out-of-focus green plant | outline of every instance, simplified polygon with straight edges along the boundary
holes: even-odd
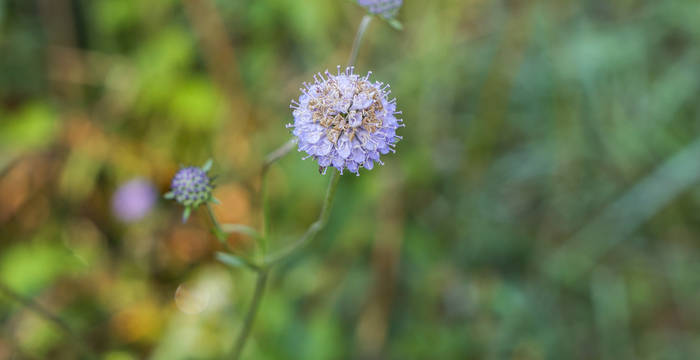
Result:
[[[337,165],[333,160],[331,174],[319,216],[309,227],[304,234],[286,249],[269,255],[266,254],[269,237],[269,217],[267,206],[266,186],[269,167],[294,148],[297,143],[309,142],[303,135],[299,139],[290,140],[265,158],[261,173],[262,228],[258,231],[249,226],[240,224],[220,224],[211,207],[210,203],[219,203],[212,195],[213,186],[207,174],[212,165],[211,159],[202,167],[189,167],[181,169],[173,178],[171,191],[166,194],[165,198],[175,200],[184,206],[183,221],[188,219],[192,211],[202,205],[206,208],[214,233],[219,240],[230,252],[217,252],[217,259],[223,263],[235,268],[243,267],[253,271],[257,277],[250,306],[234,346],[232,354],[233,359],[240,358],[251,331],[264,294],[270,271],[276,265],[282,262],[295,252],[304,248],[327,224],[338,184],[344,167],[349,171],[358,172],[357,165]],[[327,125],[317,125],[321,130],[323,126],[329,130],[322,135],[322,140],[334,147],[333,152],[343,153],[341,141],[344,137],[351,140],[357,131],[363,131],[371,135],[376,129],[367,130],[366,126],[377,126],[373,123],[364,124],[371,119],[375,119],[375,113],[384,115],[389,110],[389,116],[393,118],[395,111],[372,107],[360,114],[367,105],[360,106],[359,101],[366,101],[370,98],[361,98],[362,93],[354,92],[351,96],[344,112],[338,111],[334,114],[327,114],[328,109],[319,112],[321,119],[314,118],[313,123],[325,124],[324,115],[330,119],[342,118],[341,122],[350,125],[343,129],[339,124]],[[336,81],[345,80],[353,81],[352,68],[356,61],[363,38],[374,14],[370,13],[364,16],[358,28],[348,62],[346,75],[341,75],[339,70],[338,77],[334,78],[329,74],[327,80],[338,93],[326,94],[318,82],[314,85],[318,90],[307,87],[309,93],[304,92],[304,97],[318,97],[319,104],[326,101],[331,102],[346,96]],[[252,237],[260,249],[261,259],[253,260],[238,254],[228,247],[227,238],[230,233],[240,233]],[[362,138],[363,144],[356,140],[358,148],[348,150],[348,154],[352,151],[364,152],[365,142],[375,140]],[[368,157],[365,164],[360,160],[359,165],[372,170],[372,160]],[[332,144],[326,140],[326,136],[331,137],[331,131],[339,132]],[[319,172],[325,173],[325,168],[332,164],[328,159],[328,164],[320,165]],[[372,89],[374,96],[383,96],[382,92]],[[357,114],[358,121],[353,126],[353,114]],[[316,150],[308,151],[310,156],[315,156]],[[384,19],[391,20],[393,16],[383,15]],[[378,101],[388,104],[387,100],[377,98]],[[314,143],[319,141],[319,137],[313,136]],[[355,107],[361,110],[357,112],[349,110]],[[335,155],[341,160],[348,157]],[[382,127],[381,118],[378,126]],[[309,104],[309,109],[315,107]],[[374,144],[372,150],[378,146]]]
[[[243,356],[258,359],[579,359],[700,359],[698,301],[700,235],[697,159],[700,29],[698,1],[534,1],[405,1],[398,18],[404,25],[405,37],[373,20],[356,66],[391,84],[410,125],[401,131],[400,156],[362,176],[342,177],[329,221],[304,252],[295,252],[274,266]],[[131,179],[145,179],[160,193],[166,193],[179,164],[200,164],[208,157],[217,159],[214,213],[222,224],[253,224],[262,230],[259,174],[267,153],[289,140],[281,125],[291,121],[288,99],[298,97],[298,87],[318,70],[346,63],[361,14],[356,1],[293,0],[0,0],[0,278],[10,291],[56,315],[97,357],[109,359],[216,359],[231,350],[247,314],[257,279],[244,265],[232,270],[215,259],[227,250],[207,229],[210,222],[203,207],[182,224],[180,208],[158,198],[145,214],[126,220],[114,211],[113,199]],[[269,167],[266,183],[267,256],[289,247],[318,218],[328,177],[317,176],[318,162],[287,155]],[[0,294],[0,358],[77,358],[83,356],[71,336],[6,295]],[[253,233],[236,226],[226,239],[236,255],[261,262]]]

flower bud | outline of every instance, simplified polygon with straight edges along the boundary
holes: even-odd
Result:
[[[185,206],[185,210],[183,214],[183,221],[186,221],[192,209],[208,202],[217,202],[212,196],[213,185],[211,178],[206,174],[212,165],[210,160],[202,167],[185,167],[180,169],[175,175],[171,183],[171,191],[165,195],[165,198],[172,199]]]

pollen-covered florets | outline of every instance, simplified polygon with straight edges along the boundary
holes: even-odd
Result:
[[[364,7],[371,13],[384,16],[385,17],[391,17],[395,16],[402,4],[404,0],[358,0],[359,4]]]
[[[395,144],[401,137],[396,134],[396,129],[403,126],[401,118],[397,120],[396,99],[388,100],[389,85],[369,80],[370,72],[364,77],[354,74],[352,66],[341,73],[339,65],[336,75],[325,71],[325,77],[320,73],[314,76],[315,84],[306,84],[299,99],[292,102],[294,122],[286,126],[294,128],[293,133],[298,139],[298,148],[317,160],[323,173],[328,166],[336,167],[341,173],[346,169],[359,175],[359,168],[363,167],[369,170],[373,169],[375,161],[383,165],[379,156],[394,151]]]
[[[186,167],[179,170],[174,177],[171,184],[171,192],[175,200],[179,203],[187,207],[195,208],[200,205],[205,203],[211,199],[212,191],[213,187],[210,179],[204,169],[197,167]]]

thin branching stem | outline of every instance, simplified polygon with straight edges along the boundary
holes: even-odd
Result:
[[[353,45],[347,66],[350,67],[354,65],[357,59],[359,53],[359,49],[361,45],[365,33],[373,17],[372,15],[366,14],[362,19],[357,31],[356,36],[354,40]]]
[[[340,177],[339,173],[336,169],[331,169],[332,173],[321,210],[318,219],[312,223],[305,233],[297,240],[292,245],[276,254],[272,255],[265,261],[265,265],[269,267],[274,265],[285,259],[293,253],[307,245],[325,226],[328,221],[331,207],[333,203]]]
[[[212,223],[214,228],[214,232],[217,238],[222,244],[230,254],[235,254],[233,250],[230,246],[227,241],[227,233],[230,233],[230,231],[225,231],[216,217],[214,213],[210,203],[206,204],[207,213]],[[240,259],[246,267],[254,271],[258,272],[261,270],[259,265],[250,260],[243,256],[237,256],[236,254],[236,258]],[[226,224],[228,226],[238,226],[234,225]],[[248,234],[253,236],[255,234]]]
[[[246,315],[243,326],[235,344],[232,359],[236,360],[240,357],[250,333],[262,298],[269,273],[273,266],[307,245],[325,226],[328,220],[339,181],[340,175],[336,169],[331,168],[331,176],[322,207],[318,218],[297,241],[285,250],[268,258],[257,272],[257,281],[250,307]],[[269,234],[266,229],[268,225],[267,216],[266,193],[265,189],[266,181],[266,176],[270,166],[276,161],[292,150],[297,140],[290,140],[266,157],[261,173],[262,237],[265,242]],[[356,61],[364,35],[372,19],[372,15],[365,15],[359,25],[348,62],[348,67],[353,66]]]
[[[214,229],[215,234],[218,240],[226,245],[226,235],[221,226],[214,213],[210,203],[208,201],[206,204],[207,213],[212,222]]]
[[[278,160],[283,157],[293,149],[297,143],[297,139],[295,138],[287,141],[281,146],[266,156],[262,167],[261,176],[264,177],[272,164]]]
[[[245,317],[243,325],[234,346],[232,359],[236,360],[239,359],[250,333],[263,297],[265,288],[269,274],[269,269],[263,269],[258,272],[252,301],[251,302],[250,307]]]
[[[264,255],[267,250],[269,228],[269,224],[267,186],[267,176],[270,166],[290,152],[297,145],[297,139],[293,138],[286,142],[281,146],[266,156],[261,171],[260,179],[261,205],[261,246]]]

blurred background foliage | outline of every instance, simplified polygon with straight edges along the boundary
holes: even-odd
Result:
[[[405,30],[399,33],[381,21],[372,22],[356,68],[390,84],[407,124],[396,154],[385,157],[386,165],[357,177],[344,175],[329,224],[306,253],[293,258],[274,273],[245,357],[254,359],[700,359],[700,113],[700,2],[693,0],[407,0],[399,15]],[[111,204],[119,186],[134,178],[151,182],[160,198],[180,164],[200,165],[212,156],[219,183],[217,213],[225,222],[259,224],[258,170],[265,154],[288,140],[289,102],[313,73],[345,63],[363,10],[349,0],[0,0],[0,359],[74,359],[81,347],[70,336],[11,297],[10,293],[33,300],[61,318],[87,348],[103,359],[218,359],[230,349],[251,296],[253,275],[218,264],[212,255],[219,248],[202,213],[196,213],[186,225],[179,222],[181,208],[161,200],[139,221],[121,220]],[[273,248],[284,247],[316,218],[327,177],[320,176],[314,163],[293,152],[270,170]],[[244,253],[253,248],[252,239],[232,236],[229,243]]]

